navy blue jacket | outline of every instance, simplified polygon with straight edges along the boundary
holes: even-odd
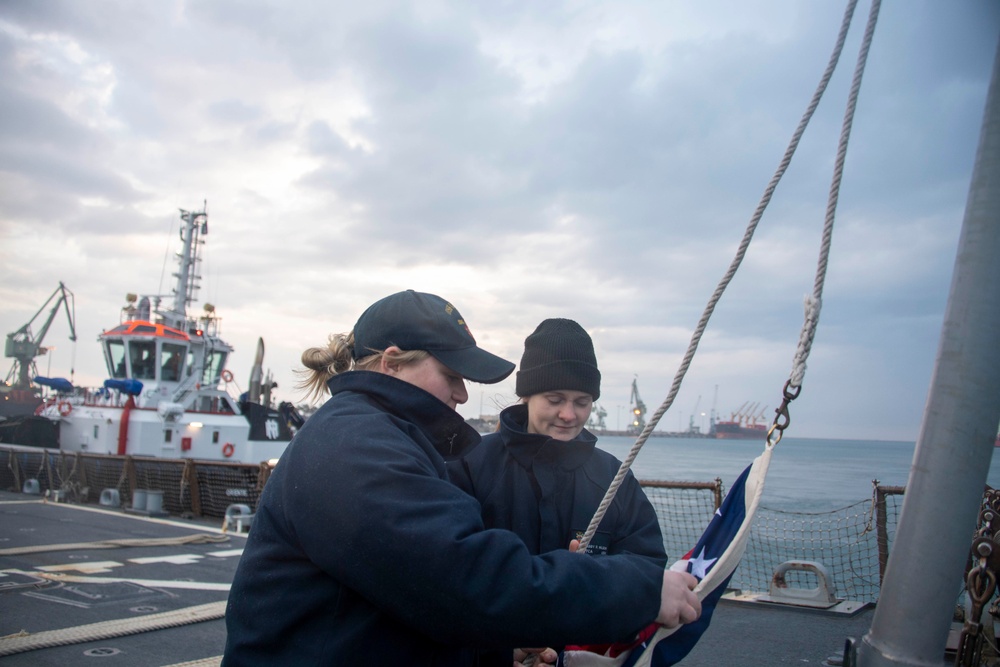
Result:
[[[332,397],[305,423],[285,451],[265,486],[231,589],[226,616],[228,635],[223,665],[343,665],[347,664],[453,666],[477,664],[474,649],[622,640],[654,620],[659,608],[663,569],[641,557],[582,558],[565,550],[535,557],[512,532],[484,529],[479,503],[447,480],[445,458],[459,457],[480,439],[455,411],[416,386],[379,373],[353,371],[334,377],[329,384]]]
[[[457,464],[449,464],[454,481],[480,501],[486,527],[510,529],[519,535],[533,555],[567,549],[571,539],[582,536],[621,465],[613,455],[596,448],[597,438],[585,429],[575,440],[566,442],[527,432],[527,407],[523,403],[506,408],[500,415],[500,431],[483,437],[482,442]],[[667,557],[656,513],[637,480],[629,470],[587,550],[592,554],[638,554],[648,557],[661,568],[665,567]]]

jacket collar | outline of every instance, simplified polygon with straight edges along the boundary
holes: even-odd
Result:
[[[476,430],[467,424],[462,416],[431,394],[413,384],[378,372],[357,370],[338,374],[327,382],[332,397],[345,392],[362,393],[388,413],[414,425],[428,437],[443,457],[451,458],[463,455],[480,442],[480,437]]]
[[[557,440],[541,434],[529,433],[527,429],[527,405],[520,403],[502,410],[500,417],[500,435],[509,452],[521,466],[530,469],[534,463],[542,463],[557,466],[566,470],[572,470],[580,467],[589,459],[596,446],[597,438],[585,429],[572,441]]]

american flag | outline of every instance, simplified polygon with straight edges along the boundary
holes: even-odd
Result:
[[[693,623],[669,629],[654,624],[641,633],[639,642],[633,646],[613,646],[601,655],[591,649],[579,648],[568,649],[560,656],[560,665],[567,667],[671,667],[688,654],[708,627],[717,602],[723,594],[745,550],[751,524],[761,496],[773,446],[768,443],[762,453],[739,476],[694,548],[671,566],[671,570],[690,572],[700,581],[694,591],[702,603],[702,615]]]

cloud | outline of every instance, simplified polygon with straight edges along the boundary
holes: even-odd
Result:
[[[365,305],[405,287],[437,292],[456,303],[484,346],[517,361],[525,336],[545,317],[572,317],[593,332],[605,381],[601,402],[626,405],[636,375],[648,406],[665,396],[701,312],[725,270],[829,59],[844,8],[842,2],[732,2],[694,5],[571,3],[368,3],[177,1],[138,5],[99,0],[91,3],[7,3],[0,11],[0,89],[6,104],[0,127],[0,239],[6,252],[31,261],[5,263],[12,279],[0,288],[0,325],[14,332],[62,279],[78,297],[80,342],[72,364],[91,381],[103,379],[103,364],[92,338],[116,321],[124,292],[170,293],[179,209],[209,209],[201,298],[218,307],[238,378],[246,374],[260,335],[284,400],[295,400],[293,371],[303,349],[351,327]],[[922,2],[884,3],[865,75],[842,182],[821,324],[795,421],[799,436],[914,438],[930,379],[1000,21],[996,3],[972,2],[948,7]],[[724,415],[746,401],[776,405],[798,339],[804,295],[811,292],[844,106],[865,17],[859,7],[838,71],[760,225],[739,271],[720,301],[676,402],[678,413],[713,401]],[[514,392],[508,383],[478,390],[495,403]],[[480,401],[471,399],[462,414],[477,414]]]

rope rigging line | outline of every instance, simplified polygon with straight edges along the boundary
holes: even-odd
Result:
[[[579,552],[585,551],[633,462],[662,416],[671,407],[697,349],[711,315],[742,262],[760,220],[788,166],[837,66],[858,0],[848,0],[837,40],[826,69],[800,122],[746,229],[732,262],[711,296],[693,333],[686,353],[681,362],[666,398],[649,420],[625,458],[580,542]],[[859,53],[845,114],[830,191],[813,294],[807,297],[805,319],[794,358],[792,371],[783,391],[784,400],[776,412],[775,422],[768,433],[768,448],[775,446],[788,422],[787,404],[798,396],[818,321],[834,220],[845,156],[861,81],[880,7],[880,0],[873,0],[865,33]],[[772,435],[776,430],[779,436],[772,441]]]
[[[214,535],[198,533],[180,537],[160,538],[147,538],[113,539],[89,542],[40,545],[0,549],[0,556],[7,556],[70,550],[119,548],[132,547],[172,546],[200,544],[209,544],[225,542],[230,539],[224,535]]]
[[[880,8],[881,0],[873,0],[864,37],[862,41],[845,112],[829,196],[813,293],[807,304],[806,320],[794,360],[792,373],[789,381],[792,387],[800,388],[805,371],[805,363],[810,351],[821,305],[836,210],[847,149],[863,75]]]
[[[39,649],[70,645],[119,637],[207,621],[222,619],[225,615],[226,601],[220,601],[132,618],[99,622],[62,629],[13,635],[0,638],[0,656],[8,656]]]

